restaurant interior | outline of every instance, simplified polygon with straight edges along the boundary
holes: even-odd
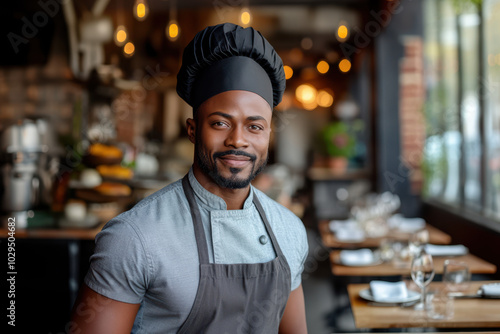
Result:
[[[268,165],[252,184],[299,217],[307,230],[309,250],[302,277],[309,334],[372,332],[491,332],[500,330],[500,116],[500,0],[27,0],[9,3],[9,8],[0,13],[3,34],[0,61],[0,245],[3,253],[2,306],[7,333],[70,333],[70,314],[94,250],[94,238],[108,221],[158,190],[183,177],[192,165],[194,150],[184,125],[193,109],[176,94],[176,82],[184,48],[200,29],[226,21],[259,30],[282,58],[287,85],[282,101],[274,110]],[[15,312],[8,311],[14,300]]]

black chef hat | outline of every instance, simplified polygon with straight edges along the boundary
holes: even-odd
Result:
[[[206,28],[197,34],[184,50],[181,68],[177,76],[177,94],[196,110],[206,100],[220,93],[231,90],[243,90],[253,92],[264,98],[272,109],[281,102],[282,97],[285,87],[285,78],[282,61],[274,49],[269,43],[259,32],[252,28],[246,28],[230,23],[225,23]]]

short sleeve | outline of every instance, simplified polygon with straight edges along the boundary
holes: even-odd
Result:
[[[302,227],[298,244],[298,251],[300,262],[298,269],[292,277],[291,288],[292,291],[298,288],[301,283],[302,273],[303,272],[305,263],[307,259],[309,249],[308,244],[307,238],[307,234],[302,222],[299,220],[301,227]]]
[[[133,226],[126,221],[119,220],[115,218],[106,224],[102,231],[96,237],[96,242],[94,254],[90,258],[90,268],[84,280],[85,284],[94,291],[106,297],[123,302],[137,304],[141,302],[148,285],[148,280],[151,276],[149,271],[151,267],[148,255],[145,249],[143,240]]]

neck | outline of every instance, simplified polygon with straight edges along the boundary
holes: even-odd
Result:
[[[208,191],[224,200],[226,204],[227,210],[237,210],[242,209],[245,201],[249,194],[250,190],[250,186],[244,187],[246,188],[236,189],[222,188],[217,184],[208,176],[203,173],[199,167],[195,163],[193,166],[193,171],[194,175],[199,183],[203,187]]]

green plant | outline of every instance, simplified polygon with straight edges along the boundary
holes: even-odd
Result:
[[[345,123],[337,121],[329,124],[324,128],[321,135],[325,148],[326,154],[332,157],[343,157],[347,158],[351,157],[354,153],[355,143],[355,138],[349,133],[349,129]]]

